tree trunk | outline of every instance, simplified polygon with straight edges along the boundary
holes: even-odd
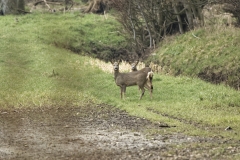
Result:
[[[149,46],[151,49],[152,45],[152,37],[149,25],[147,20],[143,12],[143,9],[142,9],[139,1],[137,1],[137,4],[140,12],[145,23],[147,31],[148,31],[149,39]]]
[[[18,11],[21,11],[19,12],[24,11],[25,11],[25,1],[23,0],[17,0],[17,7]]]
[[[25,1],[23,0],[1,0],[0,5],[0,12],[2,15],[9,14],[16,14],[23,13],[25,9]]]
[[[87,13],[91,13],[89,12],[94,13],[104,14],[105,11],[108,7],[108,0],[89,0],[89,2],[88,6],[85,10],[84,12]]]
[[[3,15],[7,14],[8,10],[8,0],[0,0],[0,14]]]
[[[194,16],[194,23],[195,21],[194,26],[195,27],[203,26],[204,25],[204,21],[202,13],[202,8],[199,6],[193,5],[195,4],[190,4],[192,12]]]
[[[176,4],[173,4],[173,8],[175,13],[177,17],[179,28],[180,33],[183,34],[184,32],[181,18],[179,12],[178,8]]]
[[[191,7],[188,1],[189,0],[182,0],[182,2],[184,6],[187,18],[187,21],[189,29],[192,30],[194,28],[193,23],[193,12],[191,11]]]

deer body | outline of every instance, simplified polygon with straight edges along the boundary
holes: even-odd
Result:
[[[149,71],[148,82],[150,83],[150,87],[147,82],[144,87],[147,88],[151,87],[149,88],[151,88],[151,93],[153,90],[152,82],[153,74],[152,69],[150,73]],[[139,60],[136,61],[131,63],[130,61],[131,69],[131,71],[134,72],[138,71],[137,66],[139,62]]]
[[[152,68],[146,67],[138,71],[126,73],[120,73],[119,70],[119,62],[114,62],[113,65],[114,73],[114,77],[116,85],[120,87],[121,94],[121,98],[123,98],[126,92],[126,87],[131,86],[138,85],[142,92],[140,98],[141,99],[144,94],[145,90],[144,87],[148,80],[152,78],[152,74],[150,73],[153,73],[151,69]],[[145,87],[150,90],[150,95],[152,99],[152,87]]]

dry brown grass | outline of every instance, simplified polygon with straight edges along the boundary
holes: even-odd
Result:
[[[88,61],[90,62],[86,62],[85,65],[90,65],[96,67],[97,67],[107,73],[113,73],[113,70],[111,62],[109,62],[107,63],[101,60],[92,58]],[[131,72],[131,67],[129,63],[125,61],[122,61],[120,64],[120,68],[121,72]],[[162,72],[162,70],[163,68],[157,64],[156,64],[152,62],[151,62],[149,66],[151,69],[152,67],[152,69],[154,73],[158,73]],[[145,67],[146,66],[144,62],[139,62],[137,68],[139,70]]]
[[[87,65],[89,65],[97,67],[104,71],[104,72],[109,73],[113,73],[113,70],[111,62],[109,62],[107,63],[98,59],[91,58],[88,63],[87,61],[86,64]],[[125,61],[122,61],[120,64],[120,71],[123,72],[131,72],[131,67],[129,63]],[[145,64],[143,62],[139,62],[138,67],[138,69],[141,69],[145,67]]]

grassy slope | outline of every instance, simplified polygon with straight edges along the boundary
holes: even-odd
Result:
[[[105,73],[98,68],[89,66],[89,58],[74,54],[70,51],[56,47],[55,43],[56,41],[64,43],[75,41],[76,37],[83,36],[79,31],[68,29],[84,26],[80,20],[86,23],[100,23],[91,19],[93,15],[82,17],[73,14],[59,15],[38,14],[34,15],[18,16],[19,22],[15,23],[15,17],[11,16],[4,16],[0,22],[1,29],[0,32],[1,39],[0,48],[0,108],[6,108],[56,106],[83,105],[90,102],[99,103],[107,103],[128,111],[130,114],[147,118],[160,123],[166,123],[173,127],[166,129],[161,129],[152,132],[162,132],[166,133],[177,132],[183,132],[195,135],[221,136],[239,139],[240,127],[240,96],[239,92],[222,85],[213,85],[200,80],[181,76],[176,78],[164,75],[154,75],[154,97],[151,101],[147,92],[142,100],[138,101],[139,93],[137,87],[131,87],[127,89],[127,97],[125,101],[120,100],[119,89],[114,83],[113,76],[109,73]],[[224,130],[228,125],[234,129],[228,132]],[[102,39],[106,39],[105,34],[102,34]],[[107,39],[112,39],[109,34]],[[97,34],[96,41],[99,41]],[[103,23],[108,23],[108,20]]]
[[[206,28],[198,29],[188,33],[174,37],[168,38],[164,41],[162,43],[160,50],[155,52],[158,53],[151,59],[157,61],[162,66],[164,71],[169,73],[173,75],[177,75],[179,74],[197,77],[200,77],[206,80],[218,83],[223,81],[227,84],[237,89],[239,88],[240,84],[239,78],[240,76],[240,67],[238,63],[240,60],[240,38],[240,29],[238,28],[227,27],[221,25],[217,26],[209,26]]]

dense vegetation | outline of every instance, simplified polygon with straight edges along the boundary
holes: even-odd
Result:
[[[118,107],[127,111],[131,114],[149,119],[155,122],[165,123],[171,127],[165,130],[152,131],[165,133],[180,132],[195,135],[222,136],[228,138],[240,139],[239,134],[240,130],[239,126],[240,118],[240,97],[239,92],[224,85],[215,85],[208,83],[196,78],[182,76],[174,77],[162,74],[155,74],[153,82],[154,86],[153,100],[151,101],[147,92],[140,102],[138,87],[131,87],[127,89],[126,101],[120,100],[119,89],[115,84],[111,73],[105,73],[98,68],[90,65],[91,58],[77,54],[71,51],[76,51],[84,55],[91,54],[91,50],[94,44],[110,46],[126,45],[124,37],[115,32],[121,28],[112,16],[105,20],[102,16],[94,15],[83,15],[79,13],[53,14],[47,14],[37,13],[23,16],[7,16],[1,17],[0,25],[2,26],[0,33],[1,37],[0,50],[0,107],[6,109],[23,107],[68,106],[76,106],[83,105],[87,103],[106,103]],[[231,31],[226,30],[215,32],[207,32],[207,30],[200,29],[193,32],[194,34],[202,39],[195,39],[191,34],[181,35],[171,40],[165,42],[160,51],[156,52],[159,60],[164,58],[169,61],[169,64],[178,64],[180,68],[185,68],[185,75],[193,75],[196,62],[201,62],[201,66],[213,66],[210,58],[205,61],[208,51],[213,52],[222,49],[228,53],[222,52],[218,54],[222,56],[226,55],[235,57],[235,61],[237,55],[229,54],[237,50],[235,45],[237,36],[234,38]],[[229,62],[233,63],[233,59],[219,58],[215,60],[220,62],[226,66]],[[198,54],[194,57],[200,60],[195,62],[187,55],[193,53]],[[233,129],[229,131],[223,130],[229,126]],[[208,47],[204,41],[211,40]],[[230,46],[227,50],[224,45]],[[109,62],[107,66],[112,66]],[[229,39],[234,41],[226,41]]]

